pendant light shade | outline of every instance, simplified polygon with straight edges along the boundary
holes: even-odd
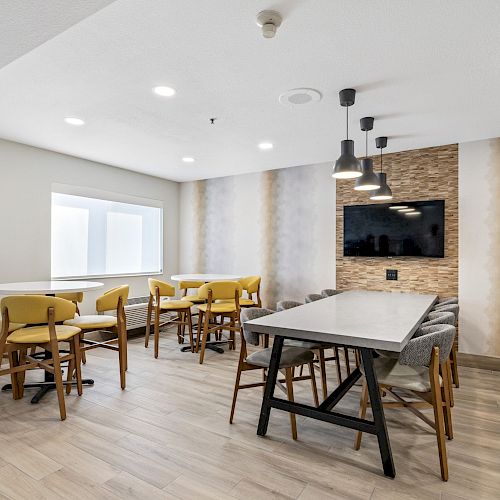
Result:
[[[360,191],[370,191],[375,190],[381,187],[380,180],[377,174],[373,170],[373,160],[369,158],[365,158],[361,160],[361,164],[363,173],[362,176],[357,178],[355,184],[354,189]]]
[[[360,162],[354,155],[354,142],[351,140],[343,140],[341,143],[341,155],[335,163],[332,177],[343,179],[350,179],[362,176],[362,170]]]
[[[376,147],[380,149],[380,173],[377,174],[380,182],[380,187],[372,192],[370,198],[372,200],[378,201],[379,200],[389,200],[393,198],[392,191],[387,183],[386,173],[383,172],[383,150],[387,145],[387,137],[376,137]]]
[[[340,102],[341,106],[346,107],[346,140],[341,141],[341,154],[336,162],[333,170],[332,177],[342,179],[351,179],[359,177],[362,175],[362,168],[359,161],[354,154],[354,142],[348,138],[349,124],[349,118],[348,111],[349,107],[353,105],[355,101],[355,95],[356,91],[353,89],[343,89],[339,94]]]
[[[380,186],[377,190],[373,191],[370,197],[371,200],[389,200],[393,198],[392,191],[387,183],[386,174],[381,172],[382,173],[375,174],[379,180]]]
[[[380,181],[378,176],[373,172],[373,160],[367,157],[368,155],[368,131],[373,129],[374,117],[365,117],[360,120],[361,130],[365,132],[365,158],[361,160],[362,176],[356,179],[354,189],[358,191],[370,191],[378,189],[380,186]]]

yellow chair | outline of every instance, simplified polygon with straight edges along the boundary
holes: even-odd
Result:
[[[129,288],[128,284],[111,289],[96,299],[96,310],[98,314],[77,316],[71,319],[64,321],[64,325],[73,326],[81,329],[80,338],[81,348],[82,352],[100,347],[115,351],[118,351],[119,359],[120,383],[122,389],[126,388],[127,352],[127,343],[126,320],[124,307],[128,298]],[[117,334],[116,338],[112,338],[108,340],[101,341],[85,338],[85,335],[91,332],[100,333],[108,333]],[[108,311],[116,311],[116,316],[101,314]]]
[[[57,324],[75,316],[76,307],[73,303],[57,297],[34,296],[12,296],[6,297],[1,301],[2,315],[2,328],[0,336],[0,363],[4,353],[8,354],[10,364],[9,368],[0,370],[0,376],[10,373],[14,400],[22,398],[24,391],[24,380],[26,370],[41,368],[54,375],[55,383],[58,397],[61,421],[66,418],[66,411],[64,395],[64,383],[62,377],[61,362],[68,361],[68,382],[70,382],[74,370],[76,374],[77,390],[79,395],[82,395],[81,361],[79,337],[80,331],[78,327]],[[51,352],[51,358],[40,360],[32,357],[26,353],[30,347],[39,347]],[[67,342],[71,345],[69,355],[60,356],[59,349],[59,342]],[[16,329],[10,333],[12,323],[32,325]],[[68,394],[71,390],[71,382],[67,386]]]
[[[83,292],[75,292],[71,293],[59,293],[54,296],[61,298],[62,298],[69,301],[74,303],[76,307],[76,314],[80,315],[78,304],[82,302],[84,296]]]
[[[237,280],[241,283],[243,291],[247,291],[247,297],[242,297],[238,300],[241,308],[250,307],[257,307],[261,308],[262,304],[260,296],[260,290],[261,276],[248,276]],[[234,302],[234,299],[230,299],[224,302]],[[221,299],[216,302],[223,302]],[[254,294],[256,295],[255,300],[254,299]]]
[[[195,289],[197,290],[206,283],[202,281],[179,281],[179,289],[182,290],[182,295],[181,300],[192,302],[194,304],[203,303],[206,301],[200,298],[197,293],[193,294],[188,294],[189,290],[193,290]]]
[[[227,340],[221,340],[210,343],[215,344],[228,343],[230,349],[235,349],[235,332],[240,332],[240,309],[239,300],[242,294],[242,284],[236,281],[215,281],[201,286],[198,291],[198,296],[208,302],[197,306],[199,312],[196,347],[196,352],[200,352],[199,351],[201,341],[201,350],[199,360],[200,364],[203,363],[208,337],[213,333],[219,335],[225,330],[230,332]],[[216,322],[220,318],[220,323]],[[229,322],[224,321],[228,318]]]
[[[148,348],[151,324],[151,314],[154,309],[154,357],[158,359],[159,351],[159,333],[160,327],[169,324],[176,324],[179,345],[184,342],[185,327],[188,326],[188,329],[191,351],[194,351],[192,322],[191,311],[192,302],[187,300],[174,300],[162,299],[162,297],[175,297],[175,287],[165,282],[153,278],[149,278],[148,282],[150,293],[148,305],[147,322],[145,338],[145,347]],[[160,324],[160,315],[167,313],[177,313],[177,320],[170,319]]]

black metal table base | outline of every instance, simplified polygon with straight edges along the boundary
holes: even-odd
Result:
[[[371,421],[340,413],[331,411],[341,400],[361,376],[359,368],[353,371],[319,406],[315,407],[274,397],[274,393],[278,372],[280,358],[285,337],[275,336],[273,346],[268,375],[263,397],[257,434],[263,437],[267,432],[271,408],[278,409],[375,435],[377,436],[384,474],[392,479],[396,475],[391,451],[380,394],[373,366],[373,351],[369,348],[359,348],[361,355],[374,419]]]
[[[39,388],[35,395],[32,397],[31,402],[33,405],[39,403],[42,398],[50,391],[56,389],[56,385],[55,382],[49,380],[47,381],[24,384],[24,389]],[[82,384],[87,386],[94,385],[94,379],[82,379]],[[1,391],[8,391],[12,390],[12,384],[7,384],[2,387]],[[76,381],[64,381],[63,384],[66,385],[71,384],[72,386],[76,386]]]

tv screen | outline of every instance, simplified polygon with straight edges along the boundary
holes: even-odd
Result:
[[[420,201],[348,206],[344,206],[344,256],[361,257],[444,257],[444,200],[435,200],[431,201]]]

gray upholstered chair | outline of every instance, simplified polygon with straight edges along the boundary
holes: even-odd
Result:
[[[239,389],[265,386],[265,372],[269,367],[272,351],[271,347],[260,349],[248,355],[247,344],[258,346],[260,342],[260,335],[251,331],[246,327],[245,322],[274,313],[272,310],[261,308],[242,309],[240,314],[243,333],[241,340],[241,347],[229,422],[232,423]],[[316,383],[313,364],[314,354],[309,350],[300,347],[290,346],[283,346],[280,362],[280,370],[286,378],[277,381],[277,386],[286,393],[289,401],[294,401],[293,388],[293,381],[310,380],[313,398],[315,405],[319,405]],[[242,371],[263,370],[264,381],[246,384],[240,384]],[[294,368],[308,364],[309,370],[309,376],[294,377]],[[297,431],[295,414],[290,413],[290,420],[293,439],[297,439]],[[284,380],[285,386],[281,385]]]
[[[321,294],[313,294],[315,293],[306,295],[305,299],[305,303],[310,303],[315,301],[320,300],[324,298]]]
[[[450,355],[452,378],[453,384],[459,389],[458,357],[458,333],[459,307],[458,303],[439,303],[434,306],[433,311],[436,312],[450,312],[454,314],[455,318],[455,326],[457,329],[457,333],[453,347],[451,351]]]
[[[440,305],[454,304],[459,304],[458,297],[446,297],[444,298],[439,298],[438,301],[439,302],[435,305],[442,306]]]
[[[451,325],[433,325],[426,327],[421,327],[419,335],[411,339],[401,352],[398,359],[379,357],[374,360],[374,368],[380,388],[393,397],[396,402],[383,402],[384,408],[397,407],[406,407],[435,429],[438,445],[441,470],[441,477],[445,482],[448,478],[448,469],[446,453],[445,434],[452,440],[453,434],[448,387],[449,386],[447,365],[456,333],[455,327]],[[368,403],[368,392],[366,382],[364,380],[361,397],[359,417],[364,419]],[[411,392],[420,397],[422,401],[406,401],[393,389],[401,389]],[[434,423],[430,422],[427,417],[420,413],[416,408],[427,407],[431,404],[434,410]],[[355,449],[360,449],[362,433],[358,431],[355,441]]]
[[[325,298],[336,295],[341,293],[341,291],[340,290],[330,289],[325,289],[321,291],[321,295],[324,299]]]
[[[326,371],[326,361],[334,360],[336,362],[337,378],[339,385],[342,381],[342,376],[340,368],[340,360],[337,346],[333,344],[318,342],[307,341],[291,339],[287,339],[283,342],[285,346],[293,346],[311,350],[316,354],[321,380],[323,400],[327,398],[328,393]],[[277,302],[277,311],[282,311],[303,305],[299,302],[290,300],[285,300]],[[330,357],[325,357],[325,350],[330,348],[334,350],[334,356]]]

